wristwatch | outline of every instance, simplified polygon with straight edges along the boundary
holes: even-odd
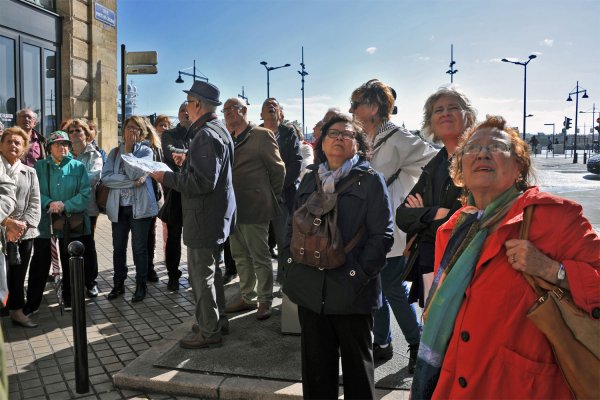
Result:
[[[557,275],[557,279],[559,283],[563,281],[566,277],[566,273],[564,267],[562,263],[559,263],[559,269]]]

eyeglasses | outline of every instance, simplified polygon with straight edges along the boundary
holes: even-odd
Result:
[[[189,100],[184,101],[184,103],[186,106],[192,103],[198,103],[198,101],[196,100],[191,100],[187,99]]]
[[[329,129],[326,134],[328,138],[336,139],[340,137],[340,136],[345,140],[351,140],[355,138],[356,137],[356,133],[351,131],[340,131],[332,129]]]
[[[350,102],[350,106],[351,110],[355,110],[356,109],[362,104],[367,104],[363,101],[358,101],[358,100],[356,101],[352,101]]]
[[[445,108],[443,107],[434,108],[433,112],[434,115],[440,115],[446,113],[444,112],[450,113],[454,113],[461,112],[465,111],[458,105],[451,105]]]
[[[237,105],[232,105],[232,106],[224,108],[220,111],[224,114],[227,112],[228,112],[235,109],[241,109],[241,106]]]
[[[136,126],[129,125],[125,127],[125,131],[126,130],[133,132],[138,132],[142,130],[140,128]]]
[[[500,142],[494,142],[487,145],[482,145],[478,143],[468,143],[464,145],[462,152],[464,154],[474,155],[479,153],[485,149],[489,154],[510,153],[512,147],[506,143]]]

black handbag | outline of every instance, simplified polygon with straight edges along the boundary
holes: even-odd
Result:
[[[183,225],[183,220],[181,198],[181,193],[173,189],[169,189],[165,196],[165,201],[158,213],[158,218],[162,221],[169,224],[181,226]]]
[[[70,213],[52,214],[52,226],[54,231],[58,230],[63,231],[68,229],[69,233],[73,234],[80,235],[84,233],[84,224],[85,212],[80,212],[78,213]]]

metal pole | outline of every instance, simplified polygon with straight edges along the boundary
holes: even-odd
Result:
[[[195,84],[196,81],[196,62],[194,58],[193,63],[193,78]]]
[[[523,117],[523,139],[525,142],[526,138],[526,101],[527,73],[527,61],[524,65],[524,96]]]
[[[451,44],[451,71],[453,68],[453,44]],[[453,82],[453,75],[455,75],[451,72],[450,74],[451,78],[451,85]]]
[[[69,261],[70,271],[70,278],[72,298],[72,313],[73,335],[75,355],[75,367],[76,389],[76,393],[85,393],[89,392],[89,381],[88,360],[84,290],[84,261],[83,256],[85,249],[84,245],[78,241],[73,241],[68,246],[68,251],[71,257]]]
[[[127,88],[126,81],[126,47],[123,43],[121,46],[121,82],[122,80],[121,87],[121,117],[121,123],[123,129],[125,118],[126,120],[125,113],[125,101]]]
[[[270,98],[270,79],[269,81],[270,71],[268,67],[267,70],[267,98]]]
[[[578,119],[578,105],[579,91],[578,80],[576,86],[576,91],[575,96],[576,94],[576,101],[575,122],[575,126],[574,147],[574,153],[573,162],[574,164],[578,162],[577,143],[577,139]]]

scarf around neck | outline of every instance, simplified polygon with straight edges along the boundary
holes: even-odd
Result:
[[[411,390],[413,399],[428,399],[432,397],[439,377],[441,368],[454,327],[457,315],[462,304],[464,294],[471,281],[490,228],[503,219],[520,193],[513,185],[482,211],[473,206],[474,202],[471,195],[468,200],[468,206],[464,208],[458,218],[434,279],[423,315],[425,321],[418,354],[416,368]]]
[[[340,180],[344,178],[348,175],[352,168],[359,160],[358,154],[350,159],[346,160],[341,167],[335,170],[330,170],[327,161],[320,164],[318,170],[319,177],[322,183],[323,192],[328,193],[333,193],[335,190],[335,186]]]
[[[6,158],[2,156],[1,159],[7,174],[12,180],[16,182],[16,174],[20,169],[21,163],[22,162],[18,159],[11,165]]]

